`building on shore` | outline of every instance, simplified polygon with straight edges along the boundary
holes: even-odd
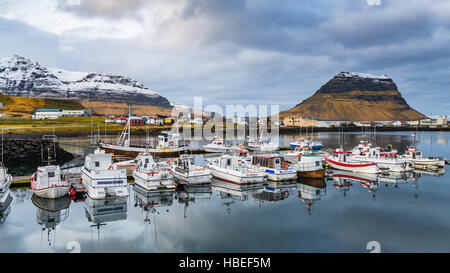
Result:
[[[87,117],[92,116],[92,112],[91,109],[72,110],[56,109],[38,109],[32,117],[32,119],[55,119],[63,117]]]
[[[429,127],[431,128],[444,127],[448,126],[448,117],[446,116],[436,116],[438,117],[434,117],[425,119],[410,121],[407,123],[411,126]]]
[[[348,121],[326,120],[309,116],[287,116],[289,117],[285,117],[282,121],[282,124],[286,126],[303,127],[319,127],[326,128],[343,126],[348,125],[352,122]]]
[[[147,116],[145,117],[144,117],[146,121],[145,123],[149,125],[163,125],[164,123],[164,118],[156,116]]]

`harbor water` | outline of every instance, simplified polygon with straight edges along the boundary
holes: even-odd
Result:
[[[267,183],[261,187],[241,191],[224,182],[213,180],[211,185],[196,187],[182,187],[171,191],[147,192],[129,183],[129,196],[125,198],[112,198],[104,200],[92,200],[88,197],[77,200],[64,199],[52,202],[36,198],[29,188],[11,189],[12,201],[0,207],[0,252],[257,252],[370,252],[367,246],[372,240],[380,244],[380,252],[450,252],[450,185],[449,166],[437,172],[418,171],[405,175],[365,176],[352,173],[341,173],[321,181],[302,180],[279,183]],[[414,139],[412,132],[378,132],[376,136],[359,133],[315,133],[313,138],[330,148],[345,146],[351,149],[361,141],[371,136],[378,146],[385,147],[390,144],[402,154]],[[425,156],[440,156],[450,160],[449,132],[418,132],[419,146]],[[280,136],[280,146],[287,146],[298,138],[298,134]],[[79,145],[61,146],[81,157],[86,151]],[[77,143],[90,142],[85,138],[71,138],[61,140],[66,143]],[[210,156],[196,155],[197,161],[204,164]],[[194,147],[201,148],[202,142],[192,143]],[[7,166],[12,170],[21,166]],[[79,158],[67,165],[76,163]]]

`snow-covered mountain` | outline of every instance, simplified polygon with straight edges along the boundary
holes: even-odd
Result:
[[[170,107],[169,101],[164,97],[148,89],[141,83],[128,77],[119,75],[90,72],[77,72],[69,71],[57,68],[47,68],[35,62],[20,56],[15,55],[8,58],[0,59],[0,93],[11,96],[32,97],[61,98],[77,99],[78,100],[88,99],[94,101],[106,101],[125,102],[130,104],[147,105]]]

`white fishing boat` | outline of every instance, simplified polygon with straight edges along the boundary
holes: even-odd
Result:
[[[296,146],[293,151],[292,149],[283,155],[284,161],[290,162],[292,163],[296,163],[300,160],[299,159],[305,152],[310,150],[310,147]]]
[[[190,155],[180,155],[179,159],[175,160],[173,165],[171,167],[174,178],[175,176],[181,183],[194,184],[200,184],[211,183],[212,175],[210,170],[202,166],[195,165],[195,160],[194,156]]]
[[[206,165],[212,172],[213,177],[227,182],[239,185],[245,185],[258,184],[262,183],[266,180],[266,176],[264,172],[258,170],[254,170],[250,168],[243,162],[239,162],[237,157],[229,155],[223,155],[217,159],[213,162]]]
[[[115,196],[119,197],[128,196],[128,192],[126,170],[114,167],[111,153],[105,153],[105,150],[96,149],[94,153],[90,154],[86,157],[84,166],[81,168],[82,180],[82,184],[87,190],[89,196],[93,199],[102,199],[108,196]]]
[[[249,138],[247,142],[247,146],[249,150],[253,151],[264,152],[269,152],[278,151],[280,148],[278,144],[279,143],[271,142],[273,141],[268,142],[261,140],[256,140],[252,138]]]
[[[4,163],[0,163],[0,193],[2,193],[6,192],[9,188],[9,187],[12,182],[12,176],[8,173],[8,169],[2,164]]]
[[[291,165],[296,172],[298,178],[304,178],[323,179],[325,172],[323,165],[324,157],[321,155],[315,153],[310,150],[305,150],[300,157],[298,157],[297,163]]]
[[[236,149],[236,147],[232,146],[226,146],[224,140],[216,137],[213,141],[214,142],[204,145],[203,146],[203,150],[204,148],[205,152],[216,153],[221,153],[232,150]]]
[[[373,147],[368,145],[363,148],[359,147],[360,146],[355,147],[352,153],[352,159],[356,161],[363,162],[369,162],[376,163],[379,169],[388,171],[393,172],[407,172],[415,170],[408,160],[396,157],[382,156],[381,153],[381,149],[378,147]]]
[[[446,161],[441,158],[435,157],[424,157],[422,153],[423,152],[419,150],[415,147],[410,147],[401,158],[409,160],[415,168],[426,169],[433,169],[444,168],[445,166],[445,162]]]
[[[141,153],[148,152],[154,155],[162,156],[166,157],[173,156],[177,156],[183,151],[189,149],[189,146],[181,145],[179,143],[180,136],[178,132],[162,132],[162,134],[158,136],[158,142],[156,147],[149,148],[144,145],[135,145],[131,143],[131,126],[130,119],[128,118],[124,128],[120,135],[117,138],[114,143],[99,142],[101,149],[106,151],[107,153],[111,153],[115,155],[121,155],[135,157]]]
[[[324,157],[329,167],[335,169],[354,172],[371,173],[379,173],[381,172],[378,168],[376,163],[366,162],[357,161],[352,158],[353,157],[341,149],[337,149],[332,155],[329,154]]]
[[[314,151],[318,151],[322,149],[324,147],[322,143],[318,142],[311,142],[307,139],[303,138],[298,138],[297,141],[290,143],[290,149],[294,149],[297,147],[309,148]]]
[[[312,151],[310,147],[304,147],[298,146],[293,150],[289,151],[283,155],[284,161],[285,161],[296,164],[300,161],[302,156],[305,155],[309,155],[313,154],[320,157],[321,161],[325,163],[325,157],[323,152],[321,151]]]
[[[32,175],[30,179],[31,183],[31,187],[34,193],[39,197],[55,199],[67,195],[71,186],[68,180],[64,176],[61,172],[60,166],[52,165],[38,167],[36,172]]]
[[[283,162],[281,156],[277,154],[260,154],[256,155],[253,155],[251,164],[247,164],[250,168],[256,170],[264,172],[267,176],[268,180],[275,181],[282,181],[293,180],[297,178],[297,174],[294,168],[290,167],[287,163]]]
[[[136,184],[148,190],[163,188],[175,188],[173,177],[171,172],[170,167],[166,162],[155,162],[153,156],[149,153],[144,153],[138,155],[135,160],[136,164],[135,170],[133,171],[133,175]]]

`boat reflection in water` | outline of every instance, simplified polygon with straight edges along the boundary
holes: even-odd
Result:
[[[268,181],[261,192],[254,193],[253,198],[260,200],[261,203],[265,203],[263,202],[266,201],[273,203],[280,201],[286,200],[292,193],[297,186],[296,180],[292,181],[278,182]]]
[[[184,218],[187,218],[187,209],[191,203],[195,203],[197,201],[206,201],[211,199],[212,193],[212,189],[211,184],[198,184],[196,185],[187,184],[183,185],[180,185],[176,192],[175,200],[184,205]]]
[[[106,226],[106,223],[111,222],[119,221],[127,219],[127,197],[107,197],[104,199],[99,199],[95,200],[87,195],[85,201],[85,214],[89,222],[93,223],[90,227],[96,228],[98,233],[98,240],[100,240],[100,230],[102,226]]]
[[[56,199],[52,199],[40,197],[35,194],[33,194],[31,199],[33,204],[36,206],[37,210],[36,214],[37,216],[37,223],[42,226],[42,231],[48,230],[47,231],[47,237],[48,245],[54,247],[56,242],[56,226],[61,222],[65,220],[69,217],[69,208],[71,201],[70,196],[64,196]],[[53,230],[53,242],[52,244],[51,233]],[[41,243],[42,241],[42,232],[41,233]]]
[[[326,182],[322,179],[298,179],[297,182],[298,198],[302,200],[305,204],[307,211],[308,215],[311,215],[311,208],[314,203],[319,200],[326,195]]]
[[[353,172],[340,170],[332,170],[331,174],[331,178],[334,180],[334,184],[341,188],[345,187],[349,187],[354,183],[358,183],[362,186],[368,189],[371,194],[373,200],[376,200],[376,192],[378,188],[378,174],[364,173]]]
[[[145,225],[145,239],[148,240],[149,236],[149,228],[151,224],[151,216],[153,216],[153,222],[155,234],[155,240],[157,240],[157,234],[156,219],[155,215],[162,213],[169,213],[169,209],[173,204],[175,189],[171,188],[163,188],[151,190],[144,189],[144,188],[136,184],[133,185],[134,197],[134,207],[140,207],[142,210],[143,221]]]
[[[263,192],[263,187],[262,183],[260,184],[255,184],[251,186],[241,186],[231,183],[225,181],[219,180],[213,178],[211,183],[212,191],[216,193],[218,197],[226,208],[226,213],[231,215],[231,205],[235,203],[235,201],[241,201],[241,202],[249,200],[249,196],[259,193]]]
[[[0,193],[0,224],[3,224],[8,216],[11,210],[11,205],[13,198],[13,197],[10,190],[8,189]]]

